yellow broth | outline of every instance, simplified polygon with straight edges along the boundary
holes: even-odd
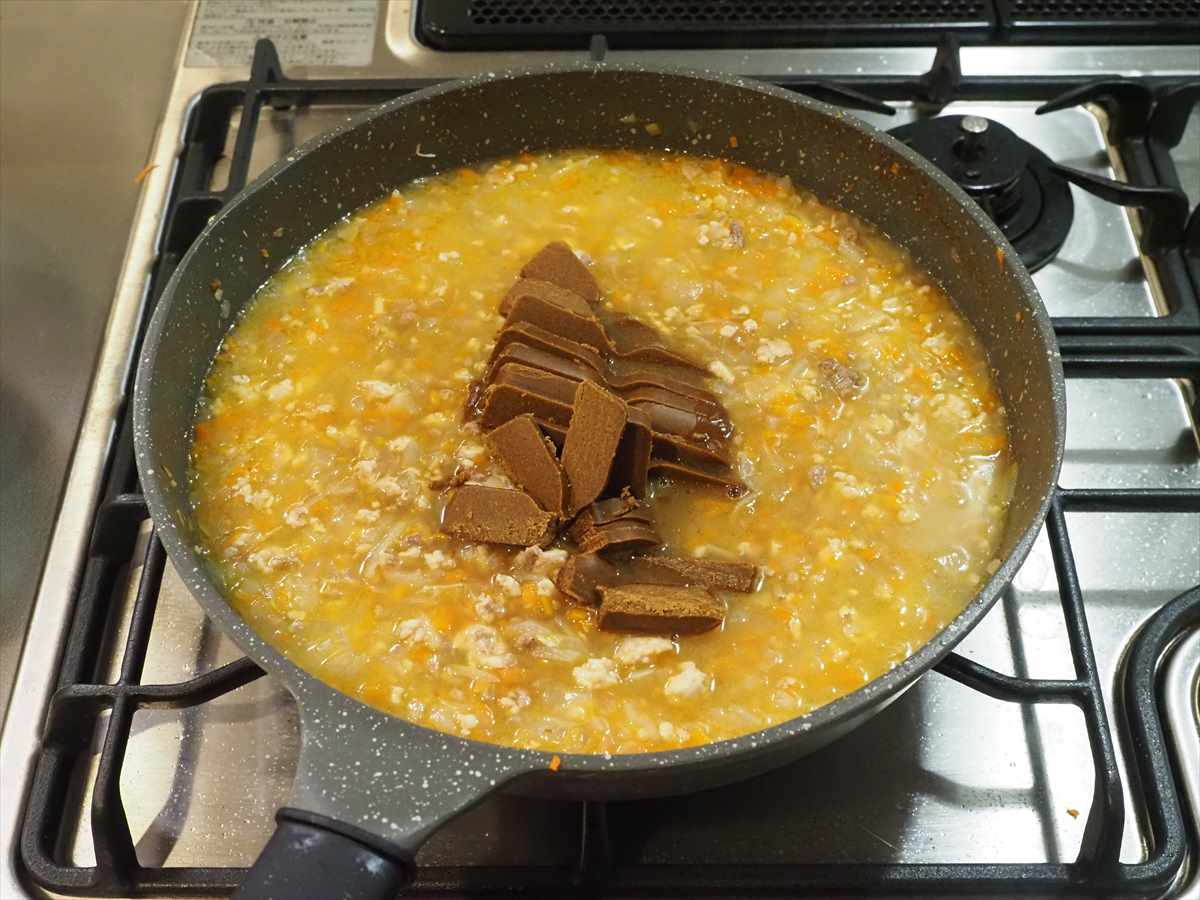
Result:
[[[204,549],[235,608],[282,652],[329,684],[378,708],[436,729],[502,744],[562,751],[626,753],[698,744],[751,732],[814,709],[870,681],[904,659],[958,614],[992,570],[1012,486],[1005,417],[977,338],[940,289],[897,246],[856,218],[824,206],[786,181],[727,163],[686,157],[573,151],[505,160],[412,183],[334,227],[267,283],[226,338],[213,367],[195,431],[191,483]],[[500,322],[496,306],[528,257],[552,240],[565,240],[589,263],[609,303],[659,327],[673,345],[712,366],[713,382],[736,426],[737,472],[751,490],[739,499],[686,483],[655,483],[652,507],[669,552],[759,562],[765,575],[756,594],[727,594],[728,617],[720,630],[676,639],[603,633],[590,609],[571,604],[552,584],[566,551],[469,545],[438,533],[436,481],[461,467],[479,482],[505,483],[479,431],[460,419],[469,381],[480,375]]]

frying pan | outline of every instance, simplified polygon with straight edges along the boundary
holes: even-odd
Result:
[[[139,362],[134,397],[135,448],[139,472],[157,532],[181,576],[206,611],[251,658],[284,682],[297,699],[302,724],[302,749],[289,805],[237,896],[251,898],[390,897],[412,879],[414,851],[434,829],[493,790],[504,788],[568,798],[631,798],[697,791],[760,773],[821,747],[876,714],[940,659],[984,616],[1027,554],[1045,514],[1060,466],[1064,437],[1064,384],[1050,322],[1028,274],[1003,236],[976,205],[933,166],[895,140],[836,109],[771,86],[727,76],[597,64],[483,76],[414,93],[366,112],[288,155],[243,192],[212,221],[183,259],[156,307]],[[349,212],[416,178],[501,156],[573,147],[678,150],[733,160],[761,171],[787,175],[827,204],[855,213],[910,250],[917,264],[941,284],[973,326],[984,346],[1009,418],[1010,444],[1019,469],[1000,553],[1004,562],[957,618],[906,661],[863,687],[803,716],[754,734],[694,748],[619,756],[563,754],[559,771],[550,771],[551,753],[513,749],[443,734],[382,713],[322,683],[277,652],[224,600],[200,554],[186,479],[193,420],[208,368],[236,313],[281,263]],[[214,300],[210,282],[219,277],[233,315]],[[628,115],[660,125],[656,135],[628,125]],[[257,251],[270,242],[269,260]]]

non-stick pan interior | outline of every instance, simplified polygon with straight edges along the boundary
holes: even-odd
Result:
[[[1021,264],[998,251],[1003,239],[978,208],[923,161],[838,110],[794,99],[778,89],[720,79],[598,66],[590,70],[552,71],[481,79],[390,105],[297,151],[250,187],[210,228],[182,264],[153,323],[139,373],[136,402],[138,460],[160,527],[178,531],[165,537],[184,578],[213,612],[214,592],[195,553],[186,476],[193,415],[210,362],[235,316],[274,271],[318,234],[359,207],[416,178],[490,158],[555,148],[580,147],[675,150],[730,159],[762,171],[786,175],[827,203],[859,215],[911,250],[918,264],[940,282],[974,326],[987,350],[1009,416],[1012,448],[1020,465],[1002,554],[1027,544],[1056,475],[1062,440],[1061,379],[1045,314]],[[990,605],[998,584],[1012,576],[1019,559],[1006,563],[960,624],[970,624]],[[655,135],[630,121],[658,123]],[[220,281],[221,301],[214,296],[214,280]]]

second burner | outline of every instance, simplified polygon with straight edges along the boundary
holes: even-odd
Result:
[[[1064,242],[1075,212],[1068,183],[1052,171],[1050,158],[1002,124],[979,116],[945,116],[921,120],[893,129],[889,132],[937,165],[986,211],[1013,245],[1030,271],[1035,271],[1053,259]]]

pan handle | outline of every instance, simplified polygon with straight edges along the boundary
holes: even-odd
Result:
[[[289,804],[277,813],[277,828],[234,896],[238,900],[391,900],[416,878],[415,856],[419,847],[437,828],[519,775],[545,768],[544,754],[473,742],[421,727],[370,708],[316,681],[288,663],[283,670],[293,675],[301,719],[301,748]]]
[[[358,828],[321,815],[284,807],[278,813],[276,830],[234,895],[234,900],[312,900],[316,898],[346,898],[350,900],[393,900],[414,878],[415,866],[411,855]]]

